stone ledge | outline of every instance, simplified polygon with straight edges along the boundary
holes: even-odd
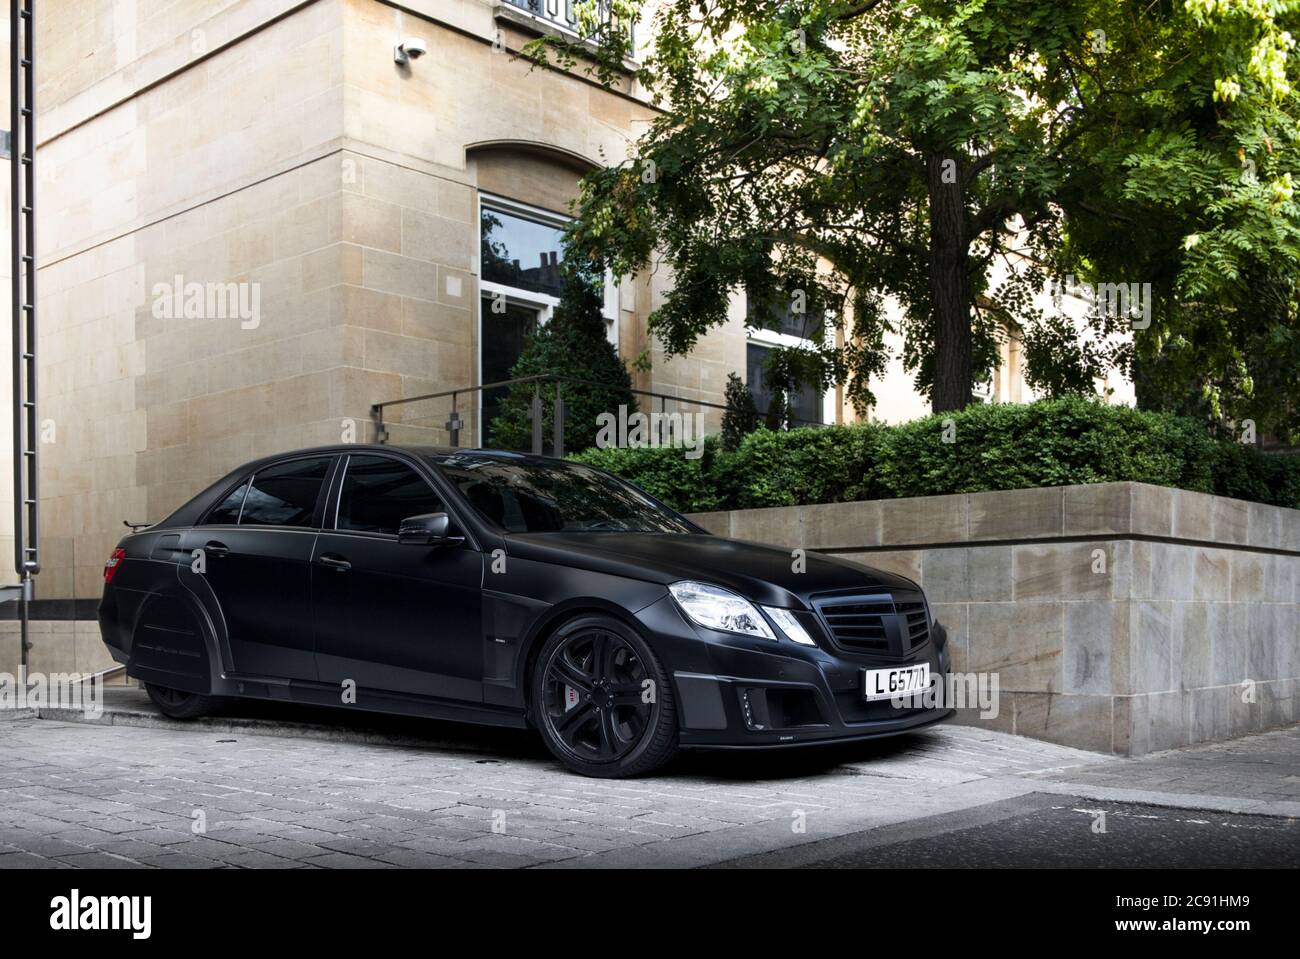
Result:
[[[724,511],[688,515],[692,520],[716,535],[815,549],[901,549],[949,545],[1099,538],[1140,538],[1300,554],[1300,510],[1139,483],[1120,483],[1038,488],[910,498]]]

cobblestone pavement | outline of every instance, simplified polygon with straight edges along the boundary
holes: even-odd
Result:
[[[563,772],[529,736],[497,737],[491,753],[438,743],[415,747],[214,730],[99,725],[13,717],[0,722],[0,867],[154,867],[685,866],[706,865],[1052,790],[1088,794],[1067,781],[1078,771],[1097,780],[1136,763],[969,727],[943,726],[906,737],[838,749],[766,754],[704,753],[686,755],[660,777],[633,781],[592,781]],[[1294,748],[1295,730],[1270,741]],[[1298,799],[1294,771],[1283,791]]]

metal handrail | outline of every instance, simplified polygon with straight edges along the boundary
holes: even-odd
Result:
[[[384,442],[387,436],[383,410],[389,407],[448,397],[452,399],[450,415],[446,428],[451,437],[451,446],[458,446],[461,421],[457,407],[457,398],[462,394],[480,393],[487,390],[524,384],[556,383],[556,407],[562,412],[554,420],[553,450],[557,456],[563,456],[563,404],[561,388],[565,383],[603,387],[610,384],[588,379],[555,374],[539,374],[531,376],[511,379],[423,394],[372,404],[371,411],[376,423],[378,440]],[[637,396],[645,396],[660,400],[660,413],[664,413],[668,401],[725,411],[726,406],[653,391],[629,388],[628,392]],[[540,396],[539,392],[534,399],[534,426],[533,453],[539,453],[541,444]]]
[[[390,407],[436,399],[451,397],[451,408],[446,428],[450,436],[452,446],[459,446],[459,433],[462,423],[457,406],[457,398],[462,394],[471,394],[493,389],[531,383],[556,383],[556,407],[562,412],[555,420],[553,448],[557,456],[563,456],[562,418],[563,414],[561,387],[565,383],[603,387],[609,384],[583,378],[553,374],[537,374],[532,376],[509,379],[473,386],[467,386],[374,403],[370,409],[376,424],[378,441],[382,443],[388,439],[383,410]],[[666,415],[667,401],[722,411],[728,409],[725,405],[648,390],[629,388],[631,394],[659,400],[661,415]],[[533,453],[541,453],[540,393],[534,396],[534,424]],[[794,418],[795,425],[822,426],[826,424]],[[484,426],[479,423],[480,432]]]

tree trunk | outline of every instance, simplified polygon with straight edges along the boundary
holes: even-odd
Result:
[[[930,218],[929,280],[935,330],[934,353],[934,375],[931,396],[932,410],[936,413],[964,408],[972,400],[972,338],[968,227],[960,174],[954,160],[945,171],[945,156],[930,156],[927,161]]]

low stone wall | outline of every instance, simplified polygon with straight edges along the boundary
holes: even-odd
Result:
[[[28,664],[29,671],[35,673],[94,673],[110,669],[117,665],[109,653],[101,638],[98,624],[95,620],[49,619],[34,619],[29,622],[28,640],[32,647],[29,651]],[[20,625],[16,619],[0,620],[0,673],[16,675],[20,660]]]
[[[908,576],[924,587],[937,619],[948,628],[955,671],[999,674],[1001,694],[998,718],[980,721],[968,710],[962,720],[1079,748],[1132,755],[1294,723],[1300,672],[1300,511],[1142,484],[1104,484],[699,514],[691,518],[715,534],[829,553]]]

